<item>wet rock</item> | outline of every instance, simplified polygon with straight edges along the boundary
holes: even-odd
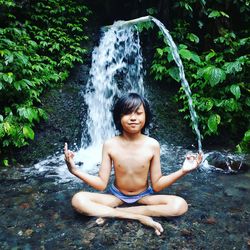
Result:
[[[139,229],[136,234],[137,237],[140,237],[144,235],[144,231],[141,229]]]
[[[250,167],[249,163],[245,162],[244,159],[240,160],[238,159],[234,159],[232,156],[228,156],[220,152],[212,152],[208,154],[205,159],[209,165],[217,169],[223,170],[227,172],[235,172],[246,171],[250,169]]]
[[[24,234],[26,237],[30,237],[33,233],[33,230],[32,229],[29,229],[25,230]]]
[[[20,208],[25,209],[30,208],[30,204],[26,202],[22,203],[22,205],[21,203]]]
[[[84,234],[84,239],[81,241],[85,244],[90,244],[91,241],[95,238],[96,234],[92,232],[88,232]]]
[[[210,225],[215,224],[217,223],[217,222],[215,218],[214,217],[210,217],[205,220],[205,224],[212,224]]]
[[[54,213],[52,216],[53,221],[54,220],[57,220],[59,218],[59,214],[58,213]]]
[[[181,235],[187,237],[188,237],[192,236],[192,232],[190,230],[186,229],[182,229],[181,231]]]
[[[239,190],[234,187],[226,187],[224,191],[225,196],[231,197],[235,197],[239,196],[240,193]]]
[[[23,234],[23,231],[21,229],[20,232],[19,230],[17,234],[20,236],[24,235]]]
[[[44,223],[40,223],[36,226],[39,228],[41,228],[45,227],[45,224]]]

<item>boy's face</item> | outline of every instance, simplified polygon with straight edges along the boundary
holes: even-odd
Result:
[[[146,117],[145,110],[142,104],[141,104],[138,109],[133,112],[129,114],[126,114],[121,117],[121,123],[123,130],[129,133],[136,133],[141,132],[141,131],[145,124]]]

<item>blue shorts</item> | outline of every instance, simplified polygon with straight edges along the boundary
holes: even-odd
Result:
[[[121,192],[116,188],[114,184],[112,184],[109,189],[109,193],[113,194],[115,196],[126,203],[134,203],[136,202],[145,196],[154,194],[154,192],[150,185],[146,190],[136,195],[126,195]]]

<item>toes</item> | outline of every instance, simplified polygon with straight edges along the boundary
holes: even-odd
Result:
[[[161,234],[161,232],[160,231],[156,229],[155,231],[156,235],[160,236]]]
[[[156,227],[155,231],[158,236],[161,235],[162,232],[164,231],[161,224],[156,222],[155,227],[156,225]]]

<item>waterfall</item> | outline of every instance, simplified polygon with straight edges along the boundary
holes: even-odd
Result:
[[[135,92],[144,95],[143,76],[143,62],[138,31],[132,26],[126,26],[120,25],[124,22],[120,21],[113,24],[110,29],[104,32],[100,40],[99,46],[94,49],[92,55],[92,63],[86,88],[84,95],[85,102],[88,106],[87,131],[88,135],[86,135],[86,131],[83,132],[80,151],[76,156],[76,160],[84,162],[84,165],[88,168],[94,167],[100,160],[101,154],[100,154],[102,145],[105,140],[114,136],[115,134],[115,129],[112,117],[112,106],[116,98],[127,92]]]

